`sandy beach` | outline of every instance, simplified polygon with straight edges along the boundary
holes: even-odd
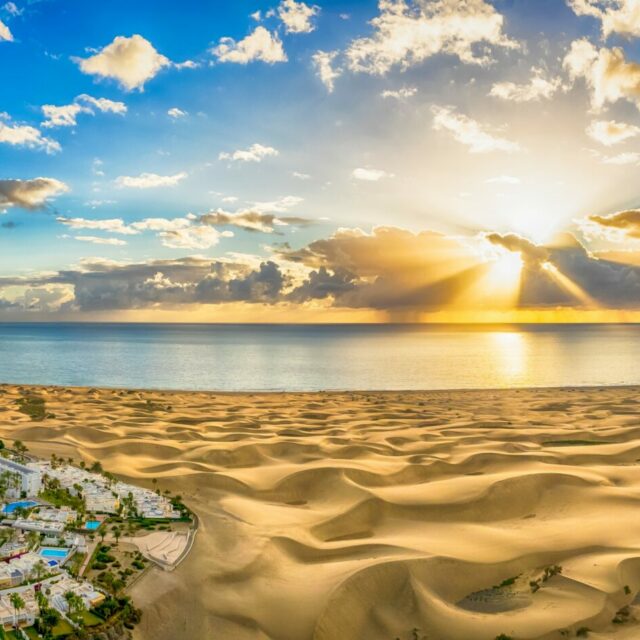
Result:
[[[102,463],[107,470],[148,487],[156,477],[159,487],[179,492],[200,517],[200,528],[192,551],[175,572],[153,571],[135,585],[132,595],[145,612],[136,639],[209,638],[279,640],[388,640],[417,638],[463,640],[492,640],[501,634],[522,639],[576,637],[631,639],[639,636],[640,546],[640,389],[627,388],[385,393],[222,394],[9,386],[0,386],[0,437],[7,441],[22,439],[36,455],[57,454]],[[44,397],[48,418],[37,422],[19,411],[18,398],[30,392]]]

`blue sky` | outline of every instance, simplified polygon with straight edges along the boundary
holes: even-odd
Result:
[[[535,276],[525,250],[505,239],[510,233],[533,246],[551,246],[560,233],[571,232],[586,263],[568,275],[590,296],[546,295],[550,283],[521,288],[517,308],[595,312],[634,308],[635,288],[627,299],[599,300],[600,276],[591,273],[605,257],[634,279],[640,215],[636,218],[640,128],[639,28],[632,19],[637,0],[500,1],[404,0],[305,3],[294,0],[170,3],[163,0],[95,4],[44,0],[5,3],[0,10],[0,64],[5,72],[0,111],[0,297],[0,314],[9,318],[116,318],[164,312],[172,318],[229,319],[251,315],[321,319],[376,317],[400,309],[412,316],[463,307],[466,313],[492,309],[489,294],[478,304],[476,294],[396,300],[359,293],[376,281],[414,290],[460,272],[468,259],[483,266],[500,262],[501,250],[517,254],[529,279]],[[370,250],[394,255],[399,249],[377,245],[382,227],[398,230],[393,243],[423,241],[427,262],[405,265],[407,273],[363,267],[359,248],[344,249],[344,237],[355,237]],[[166,275],[194,256],[210,271],[225,267],[223,295],[202,299],[194,294],[202,274]],[[83,304],[77,294],[92,278],[91,269],[124,270],[115,289],[97,292],[99,302]],[[278,289],[240,294],[229,281],[253,284],[262,262],[277,266]],[[429,231],[455,243],[455,259],[433,253]],[[623,74],[613,74],[615,60],[622,61]],[[136,297],[141,286],[154,294]],[[162,297],[170,281],[172,298]]]

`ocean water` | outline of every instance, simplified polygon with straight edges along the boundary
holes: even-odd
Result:
[[[282,390],[396,390],[640,384],[640,325],[529,325],[484,327],[433,325],[188,325],[129,324],[24,324],[0,324],[0,382],[11,383],[225,391]]]

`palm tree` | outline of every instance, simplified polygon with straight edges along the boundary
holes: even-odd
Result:
[[[10,602],[14,609],[14,627],[18,627],[18,617],[19,611],[25,608],[25,603],[19,593],[14,592],[10,594]]]
[[[48,601],[45,595],[42,590],[35,591],[35,597],[41,614],[47,609],[48,605]]]
[[[34,564],[33,569],[33,573],[35,577],[36,581],[40,581],[43,576],[45,575],[47,570],[44,561],[40,560]]]
[[[78,595],[71,591],[67,591],[64,596],[68,604],[70,617],[77,623],[82,623],[82,618],[80,614],[86,609],[85,603],[82,598]]]
[[[116,545],[118,544],[120,536],[121,536],[121,531],[119,527],[113,527],[112,532],[116,540]]]

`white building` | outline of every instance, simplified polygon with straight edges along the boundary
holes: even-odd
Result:
[[[20,490],[25,496],[34,497],[39,494],[42,485],[40,468],[37,466],[24,465],[8,459],[0,457],[0,471],[7,471],[16,474],[20,477]]]

